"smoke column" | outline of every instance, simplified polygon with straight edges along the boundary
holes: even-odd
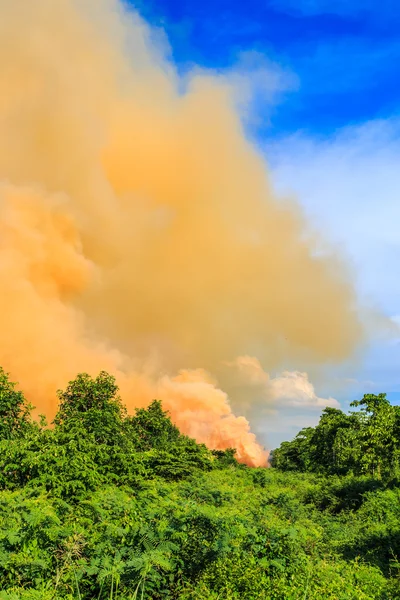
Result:
[[[57,409],[55,391],[84,370],[95,376],[102,368],[116,375],[128,410],[160,397],[181,430],[216,449],[237,446],[240,459],[252,465],[264,464],[265,456],[245,418],[233,414],[227,396],[209,373],[217,373],[221,364],[242,355],[256,356],[269,369],[284,359],[302,357],[315,363],[346,358],[358,342],[362,331],[354,311],[354,296],[345,271],[337,259],[315,254],[315,237],[308,233],[297,204],[274,197],[265,163],[245,138],[229,87],[216,77],[196,75],[188,79],[185,94],[171,64],[164,57],[151,29],[135,14],[128,14],[116,0],[0,0],[0,364],[17,380],[31,402],[51,418]]]

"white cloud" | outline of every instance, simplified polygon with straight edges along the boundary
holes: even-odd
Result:
[[[284,371],[278,376],[270,380],[269,395],[277,402],[281,405],[290,407],[314,409],[322,409],[328,406],[336,408],[340,408],[338,401],[332,397],[326,398],[322,398],[316,395],[314,387],[308,378],[308,373],[295,371],[294,372]]]
[[[341,129],[332,138],[312,137],[303,132],[269,143],[265,151],[272,168],[272,179],[278,192],[297,196],[310,222],[348,258],[353,278],[363,304],[378,308],[391,317],[376,324],[382,335],[348,365],[348,376],[355,381],[334,386],[339,371],[330,369],[332,385],[343,406],[370,389],[376,392],[397,390],[400,359],[399,328],[400,316],[400,280],[398,276],[398,267],[400,260],[400,118],[383,119]],[[326,372],[326,382],[330,378]]]
[[[373,121],[357,127],[349,127],[339,131],[332,139],[313,138],[301,133],[267,144],[266,153],[273,169],[273,180],[278,191],[284,194],[296,194],[311,221],[315,226],[325,231],[327,236],[347,253],[360,294],[386,309],[390,313],[400,312],[400,280],[397,275],[400,252],[400,239],[398,227],[400,220],[400,119]]]
[[[394,323],[396,326],[400,327],[400,315],[395,315],[391,317],[391,319]]]
[[[317,426],[322,410],[327,407],[341,408],[339,403],[336,399],[331,397],[325,398],[318,395],[306,372],[294,371],[284,371],[274,376],[270,376],[262,367],[257,358],[249,356],[240,356],[230,363],[226,363],[232,371],[232,377],[236,380],[236,384],[243,394],[250,399],[249,413],[248,414],[253,430],[266,447],[275,448],[283,441],[292,439],[303,427]]]
[[[248,356],[240,356],[230,366],[236,368],[242,382],[251,387],[256,387],[262,398],[267,406],[272,406],[278,410],[282,408],[308,410],[321,410],[327,406],[340,408],[338,401],[332,397],[326,398],[319,397],[316,393],[313,384],[309,381],[308,374],[304,372],[294,371],[284,371],[275,377],[271,377],[268,373],[264,371],[260,363],[257,358]]]

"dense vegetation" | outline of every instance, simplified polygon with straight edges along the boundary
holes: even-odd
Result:
[[[400,406],[392,406],[384,394],[366,394],[361,401],[353,401],[350,406],[360,409],[347,415],[340,410],[332,408],[325,408],[317,428],[303,428],[293,441],[283,443],[273,454],[273,465],[282,470],[305,471],[329,475],[336,474],[368,475],[386,481],[398,476],[400,453]]]
[[[339,599],[400,599],[398,574],[400,542],[400,489],[397,485],[398,408],[390,407],[384,396],[365,396],[359,412],[349,416],[327,408],[317,428],[304,430],[295,440],[275,451],[272,469],[250,469],[236,462],[233,450],[213,452],[178,432],[158,401],[128,417],[120,400],[114,378],[103,372],[95,380],[82,373],[59,394],[59,410],[52,427],[32,421],[25,398],[0,370],[0,596],[1,600],[144,599],[220,600],[237,599]]]

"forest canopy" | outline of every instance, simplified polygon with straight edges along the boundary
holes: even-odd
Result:
[[[53,423],[48,425],[43,417],[38,423],[31,417],[31,406],[5,372],[0,369],[0,600],[145,599],[219,600],[248,599],[400,599],[399,573],[400,531],[400,493],[398,481],[399,407],[391,406],[384,394],[367,396],[352,405],[355,410],[348,415],[335,409],[326,408],[317,427],[302,430],[292,442],[284,442],[272,455],[272,468],[250,468],[237,462],[234,449],[213,451],[180,433],[158,399],[129,416],[121,400],[114,377],[103,371],[96,378],[81,373],[58,393],[59,408]]]
[[[391,405],[385,394],[367,394],[359,401],[353,401],[350,406],[359,409],[346,414],[338,409],[328,407],[324,409],[318,425],[314,428],[310,427],[302,429],[292,442],[283,442],[273,454],[273,465],[282,470],[294,470],[315,472],[329,474],[339,474],[368,475],[379,478],[388,479],[398,475],[400,452],[400,407]]]

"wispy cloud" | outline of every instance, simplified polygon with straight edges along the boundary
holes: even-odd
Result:
[[[263,106],[262,117],[265,121],[268,108],[282,101],[284,94],[299,89],[299,80],[295,73],[268,59],[263,53],[252,51],[239,53],[237,61],[231,68],[220,72],[220,76],[224,78],[232,88],[245,118],[254,124],[260,117],[257,110],[257,106]]]
[[[394,119],[373,121],[358,127],[347,127],[330,138],[320,138],[298,133],[266,145],[266,153],[272,165],[275,185],[280,192],[286,194],[296,194],[312,222],[323,229],[332,240],[342,247],[352,262],[354,274],[361,294],[380,305],[389,315],[400,313],[400,281],[397,275],[400,256],[400,238],[398,232],[400,217],[399,191],[400,187],[400,119]]]

